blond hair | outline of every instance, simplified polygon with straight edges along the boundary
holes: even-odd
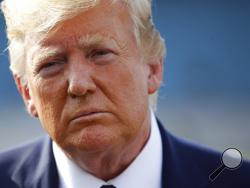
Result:
[[[46,37],[50,30],[58,24],[58,23],[71,18],[77,15],[81,11],[97,5],[100,0],[23,0],[5,0],[0,4],[5,17],[7,28],[7,35],[9,43],[8,49],[10,58],[10,68],[13,74],[21,78],[25,81],[25,70],[27,59],[26,55],[27,42],[30,37]],[[154,26],[152,19],[151,0],[121,0],[128,5],[130,15],[134,25],[134,32],[137,44],[142,51],[145,59],[147,63],[152,63],[154,59],[162,59],[165,55],[165,44],[159,33]],[[155,95],[150,97],[151,106],[156,105],[157,95],[156,93]],[[118,0],[112,0],[113,3]]]

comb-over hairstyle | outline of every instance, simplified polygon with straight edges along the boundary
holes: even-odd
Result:
[[[7,36],[9,43],[8,47],[10,60],[10,69],[15,76],[20,77],[24,84],[26,84],[25,71],[25,65],[28,61],[26,53],[29,39],[32,37],[37,39],[37,42],[42,39],[59,23],[71,18],[83,11],[95,6],[102,0],[4,0],[1,4],[1,8],[6,20],[7,29]],[[160,61],[155,61],[155,59],[163,59],[165,55],[165,44],[159,33],[154,26],[152,18],[151,0],[109,0],[111,4],[119,1],[123,2],[124,6],[127,6],[134,25],[134,33],[137,44],[143,54],[146,63],[154,63]],[[150,96],[150,101],[152,107],[156,104],[157,94]]]

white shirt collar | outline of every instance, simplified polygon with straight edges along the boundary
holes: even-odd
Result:
[[[162,158],[162,145],[160,133],[154,114],[151,111],[151,131],[150,136],[148,141],[140,153],[132,163],[118,176],[113,179],[106,182],[90,174],[83,170],[79,167],[64,154],[60,147],[59,148],[55,142],[53,142],[53,151],[58,171],[59,177],[60,188],[75,188],[79,187],[88,188],[99,188],[103,185],[108,183],[113,185],[119,188],[136,188],[140,187],[147,188],[161,188],[161,180]]]

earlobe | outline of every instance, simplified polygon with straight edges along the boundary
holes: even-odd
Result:
[[[38,117],[38,114],[33,100],[30,94],[30,91],[27,85],[27,84],[22,83],[21,78],[16,75],[14,75],[14,79],[18,90],[22,97],[27,109],[31,116],[32,115],[34,117]]]
[[[152,94],[156,92],[160,87],[162,81],[163,75],[163,60],[161,59],[158,61],[160,62],[149,64],[149,68],[148,85],[148,94]]]
[[[30,114],[34,117],[38,117],[38,114],[35,106],[33,102],[33,100],[30,100],[26,103],[29,103],[25,106],[27,106],[27,109]]]

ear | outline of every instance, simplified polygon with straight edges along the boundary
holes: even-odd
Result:
[[[160,87],[163,77],[163,60],[162,58],[158,61],[160,62],[156,62],[149,64],[148,63],[149,68],[148,83],[148,94],[152,94],[156,92]]]
[[[38,114],[33,100],[30,94],[30,91],[28,85],[23,83],[22,82],[21,78],[16,75],[14,75],[14,79],[18,90],[22,97],[28,111],[33,117],[38,117]]]

